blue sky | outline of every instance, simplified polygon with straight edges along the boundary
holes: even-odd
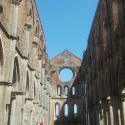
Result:
[[[97,6],[98,0],[36,0],[36,2],[38,10],[41,20],[43,28],[45,34],[47,50],[49,57],[50,58],[51,58],[57,55],[61,52],[66,49],[72,52],[77,56],[81,58],[82,58],[83,52],[83,50],[85,50],[87,45],[87,41],[91,26],[92,22],[95,12]]]

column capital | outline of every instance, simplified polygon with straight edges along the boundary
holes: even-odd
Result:
[[[23,0],[11,0],[11,3],[19,6],[22,1]]]
[[[125,95],[123,94],[124,95],[120,95],[120,97],[123,103],[124,101],[125,103]]]
[[[111,97],[109,96],[108,95],[107,100],[108,104],[111,105]]]

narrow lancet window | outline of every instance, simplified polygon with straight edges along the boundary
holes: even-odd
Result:
[[[64,89],[66,97],[67,96],[69,92],[69,90],[68,86],[65,86]]]
[[[72,90],[72,95],[73,95],[77,94],[75,92],[75,87],[73,85]]]
[[[57,86],[57,95],[60,96],[61,96],[61,86]]]
[[[73,110],[74,114],[74,117],[77,117],[78,113],[78,108],[77,104],[74,104],[74,110],[73,108],[74,112]]]
[[[67,117],[68,117],[68,105],[66,103],[64,106],[64,116]]]
[[[55,116],[56,118],[59,117],[60,110],[60,106],[57,102],[55,105]]]

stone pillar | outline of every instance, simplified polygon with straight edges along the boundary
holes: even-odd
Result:
[[[109,125],[114,125],[114,119],[113,112],[113,108],[112,104],[111,99],[109,96],[107,99],[108,103],[109,113],[109,119],[110,117],[109,121]]]
[[[0,125],[7,125],[8,118],[8,114],[10,109],[10,99],[11,91],[10,93],[11,89],[11,86],[3,85],[1,85],[0,88]]]
[[[119,125],[122,125],[121,120],[121,112],[118,108],[118,119]]]
[[[12,0],[12,14],[11,18],[12,16],[11,20],[10,31],[11,35],[16,36],[17,34],[15,33],[17,33],[18,19],[18,12],[19,6],[22,0]]]
[[[29,46],[29,31],[31,28],[31,24],[25,23],[24,28],[24,35],[23,48],[23,54],[25,58],[28,58],[28,54]]]
[[[15,51],[15,47],[17,39],[18,39],[17,34],[18,19],[18,15],[19,11],[18,13],[19,9],[19,6],[22,0],[12,0],[11,7],[12,5],[12,9],[10,23],[10,30],[9,28],[10,32],[9,30],[10,35],[15,39],[10,39],[9,44],[10,44],[9,48],[9,52],[8,57],[9,63],[8,61],[6,65],[8,66],[4,69],[6,69],[6,73],[9,73],[7,75],[9,80],[7,81],[11,82],[12,81],[13,67],[14,60],[12,59],[14,59]]]
[[[11,109],[10,117],[10,121],[9,125],[16,125],[17,116],[16,111],[17,110],[16,107],[16,95],[14,94],[12,94],[12,95],[11,99],[12,97],[11,102],[11,107],[10,111]]]
[[[122,102],[122,113],[123,117],[122,118],[123,124],[125,124],[125,94],[122,98],[121,96],[121,102],[122,100],[121,104]]]
[[[99,115],[100,125],[104,125],[104,113],[102,108],[101,111]]]

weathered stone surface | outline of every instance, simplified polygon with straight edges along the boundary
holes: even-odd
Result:
[[[1,0],[0,3],[0,125],[40,125],[41,122],[49,125],[49,106],[50,98],[49,98],[51,84],[46,78],[48,77],[48,73],[44,73],[47,71],[47,67],[43,67],[43,64],[47,66],[47,54],[45,48],[45,44],[43,32],[35,4],[33,0]],[[42,88],[44,84],[48,90],[48,92]],[[42,117],[46,114],[43,113],[47,113],[46,117]],[[47,105],[43,105],[44,102]]]
[[[62,125],[67,123],[68,125],[73,124],[74,124],[76,121],[78,125],[81,125],[81,114],[80,109],[81,111],[81,105],[80,100],[81,102],[81,96],[79,92],[78,86],[80,85],[80,81],[79,80],[75,80],[77,79],[76,77],[79,70],[79,68],[81,64],[81,60],[76,56],[72,53],[67,50],[64,51],[55,57],[50,60],[49,59],[50,64],[51,78],[51,84],[52,88],[51,97],[51,113],[50,111],[51,116],[50,121],[51,125]],[[61,80],[59,76],[61,69],[65,69],[63,68],[68,68],[72,70],[73,74],[73,78],[70,81],[66,82]],[[74,118],[73,107],[75,103],[78,107],[78,113],[76,118]],[[67,104],[68,106],[68,117],[65,117],[64,114],[64,105]],[[57,115],[56,117],[56,105],[58,104],[60,108],[58,117]],[[73,85],[75,88],[75,95],[72,95],[72,91]],[[68,87],[68,91],[69,91],[67,95],[65,93],[65,87]],[[59,86],[60,88],[60,95],[57,94],[58,88]]]
[[[124,78],[125,70],[125,56],[124,52],[125,48],[125,36],[124,32],[125,26],[125,18],[124,20],[125,14],[125,1],[117,0],[99,0],[99,2],[93,22],[91,29],[91,30],[88,41],[88,45],[83,57],[80,74],[82,81],[82,92],[83,98],[82,96],[83,108],[83,116],[82,122],[83,120],[83,125],[124,125],[125,123],[125,106],[124,101],[125,91],[125,76]]]

